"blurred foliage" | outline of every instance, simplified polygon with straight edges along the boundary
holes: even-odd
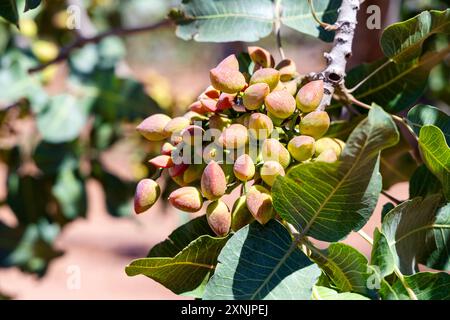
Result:
[[[149,173],[144,164],[147,156],[158,152],[143,144],[134,129],[135,125],[150,114],[161,112],[171,113],[177,101],[172,97],[169,83],[156,72],[142,82],[127,65],[127,45],[123,39],[111,36],[73,51],[64,63],[51,65],[39,72],[29,73],[30,69],[57,57],[58,53],[91,29],[96,33],[116,28],[132,26],[130,22],[146,19],[146,23],[163,19],[171,1],[129,1],[97,0],[81,1],[89,18],[80,30],[69,30],[66,25],[70,18],[66,1],[36,1],[5,1],[19,9],[1,7],[0,14],[13,24],[0,19],[0,133],[0,158],[7,168],[7,195],[2,204],[8,206],[14,214],[16,222],[9,226],[0,222],[0,266],[18,266],[24,271],[43,275],[50,261],[63,253],[54,248],[53,242],[64,226],[75,219],[85,217],[88,206],[86,184],[88,179],[97,179],[105,192],[105,206],[112,216],[121,217],[132,213],[131,203],[136,181]],[[133,156],[119,160],[116,165],[130,167],[130,174],[124,177],[106,164],[104,155],[125,141],[134,148]],[[25,5],[32,10],[22,12]]]

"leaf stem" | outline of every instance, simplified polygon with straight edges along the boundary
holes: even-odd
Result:
[[[275,25],[274,25],[277,43],[277,45],[280,55],[282,61],[286,58],[282,44],[281,31],[281,0],[276,0],[275,3],[275,12],[276,14]]]
[[[347,90],[348,93],[352,93],[358,89],[360,87],[367,81],[384,68],[392,62],[392,60],[388,60],[380,66],[375,70],[367,76],[355,86],[352,88]]]
[[[322,21],[318,17],[314,7],[313,0],[308,0],[309,5],[311,10],[312,15],[315,21],[322,27],[326,30],[328,31],[332,31],[337,30],[338,26],[336,25],[329,24]]]
[[[394,272],[404,287],[408,294],[411,300],[418,300],[417,296],[416,295],[412,289],[409,286],[405,279],[403,274],[402,273],[395,264],[394,267]]]

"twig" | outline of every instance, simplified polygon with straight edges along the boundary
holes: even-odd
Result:
[[[324,22],[319,19],[313,5],[313,0],[308,0],[308,2],[310,6],[311,12],[314,19],[318,24],[326,30],[328,31],[332,31],[337,30],[338,26],[336,25],[329,24]]]
[[[36,67],[29,69],[30,74],[38,72],[53,64],[58,63],[65,60],[69,58],[70,55],[73,50],[81,48],[86,45],[92,43],[97,43],[107,37],[112,36],[119,36],[121,37],[139,33],[151,31],[159,28],[164,27],[171,25],[171,20],[163,20],[157,23],[131,28],[120,28],[114,29],[104,32],[92,37],[85,38],[81,37],[76,40],[71,44],[66,47],[62,48],[56,58],[46,63],[39,65]]]
[[[360,3],[359,0],[343,0],[341,6],[338,10],[339,14],[336,24],[336,33],[332,50],[328,53],[325,53],[325,57],[327,61],[327,68],[317,75],[320,78],[324,80],[324,88],[325,93],[318,110],[325,110],[325,108],[331,104],[331,101],[336,88],[343,87],[343,81],[346,75],[346,70],[347,60],[351,57],[352,51],[352,46],[357,20],[357,14],[360,7]]]
[[[357,231],[357,232],[366,242],[372,246],[373,246],[373,239],[366,233],[361,229],[362,230]]]
[[[400,203],[404,202],[394,197],[385,191],[383,190],[382,189],[381,194],[382,194],[397,205],[402,204]]]
[[[282,44],[281,33],[281,6],[281,0],[276,0],[275,3],[275,12],[277,16],[276,16],[274,28],[275,28],[276,37],[277,41],[277,45],[280,55],[282,61],[286,58]]]

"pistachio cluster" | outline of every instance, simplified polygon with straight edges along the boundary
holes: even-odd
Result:
[[[197,212],[202,208],[204,200],[209,201],[206,209],[207,219],[213,231],[219,236],[224,236],[231,230],[236,231],[254,220],[264,224],[275,216],[270,189],[279,175],[284,176],[289,168],[299,163],[314,161],[332,162],[337,161],[344,147],[344,141],[324,137],[330,125],[330,118],[326,112],[317,110],[324,93],[324,86],[321,80],[311,81],[303,85],[293,60],[285,59],[276,65],[272,56],[267,50],[257,47],[248,47],[249,55],[252,61],[252,72],[241,71],[238,59],[232,54],[210,71],[211,84],[189,108],[188,112],[182,116],[173,118],[160,114],[151,115],[136,128],[149,141],[167,141],[163,143],[160,155],[148,161],[161,170],[167,169],[169,176],[181,187],[171,193],[168,200],[174,207],[187,212]],[[157,200],[160,194],[160,186],[153,179],[143,179],[137,186],[135,198],[135,211],[139,214],[150,208]],[[230,209],[221,197],[242,185],[241,195]]]

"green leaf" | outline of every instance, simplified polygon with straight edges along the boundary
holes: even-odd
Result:
[[[79,166],[74,150],[74,147],[70,144],[66,143],[62,144],[53,144],[45,142],[41,142],[36,148],[33,155],[33,159],[38,167],[43,173],[45,175],[50,175],[54,176],[58,174],[67,164],[72,164],[74,169]]]
[[[168,239],[158,244],[152,248],[147,257],[173,257],[185,248],[190,243],[201,236],[206,235],[214,236],[213,232],[209,226],[205,215],[192,220],[178,228],[169,235]]]
[[[442,189],[442,185],[438,179],[431,173],[425,165],[420,165],[422,166],[418,167],[411,177],[409,185],[409,198],[411,199],[417,197],[425,197],[433,194],[440,193]]]
[[[381,47],[385,55],[397,63],[401,63],[408,62],[420,56],[422,52],[422,47],[425,40],[435,34],[441,33],[450,34],[450,9],[443,11],[437,11],[435,10],[422,12],[417,16],[406,21],[396,23],[386,28],[383,33],[381,39]]]
[[[332,41],[334,37],[334,33],[325,31],[323,28],[318,26],[317,22],[313,20],[310,6],[307,1],[287,0],[281,0],[282,10],[281,20],[282,24],[302,33],[310,35],[328,42]],[[334,24],[337,19],[339,9],[342,1],[314,0],[313,2],[315,11],[319,19],[325,23]]]
[[[370,299],[366,297],[359,294],[347,292],[341,293],[329,288],[320,286],[315,286],[313,290],[313,299],[316,300],[370,300]]]
[[[373,244],[371,255],[371,259],[370,264],[379,268],[380,277],[384,278],[389,275],[393,273],[396,265],[396,261],[392,251],[391,251],[388,240],[385,235],[376,228],[374,231]]]
[[[41,218],[47,216],[48,203],[51,203],[50,195],[49,191],[53,182],[47,177],[43,177],[19,176],[16,172],[11,172],[8,176],[7,184],[8,190],[7,203],[17,218],[19,224],[26,225],[36,223]]]
[[[91,106],[92,102],[91,98],[83,99],[77,99],[75,96],[67,94],[61,94],[51,98],[49,104],[41,112],[37,114],[37,126],[43,138],[43,140],[52,143],[60,143],[74,140],[79,136],[87,121],[88,116],[88,112]]]
[[[431,69],[447,56],[450,52],[450,45],[448,47],[438,52],[430,51],[424,54],[421,58],[408,63],[399,64],[390,63],[372,76],[353,93],[355,97],[359,100],[369,104],[376,103],[382,106],[388,112],[393,113],[404,110],[416,102],[423,94],[426,88],[428,76]],[[386,62],[385,58],[370,64],[364,64],[356,67],[349,72],[346,78],[346,87],[351,88],[358,84]]]
[[[405,276],[405,281],[415,294],[418,300],[450,300],[450,292],[448,289],[450,286],[450,275],[443,272],[436,273],[426,272],[422,272],[409,276]],[[400,280],[397,280],[392,286],[391,292],[386,292],[384,296],[385,299],[396,300],[410,300],[409,295]]]
[[[250,300],[273,299],[305,299],[310,300],[313,287],[320,275],[320,269],[306,257],[293,241],[289,233],[278,221],[273,220],[262,226],[255,222],[239,230],[229,241],[220,254],[216,270],[206,288],[204,299],[223,299]]]
[[[48,100],[48,95],[44,90],[37,75],[32,75],[28,74],[27,69],[33,65],[34,61],[21,52],[19,51],[13,50],[0,57],[0,87],[4,88],[8,88],[8,90],[0,90],[0,108],[9,106],[24,98],[29,100],[31,104],[31,109],[36,112],[42,109],[46,104]]]
[[[198,0],[185,0],[179,10],[172,10],[171,17],[177,22],[178,27],[176,32],[177,36],[185,40],[195,39],[195,41],[208,42],[221,42],[240,41],[251,42],[256,41],[267,36],[271,33],[273,27],[274,13],[273,4],[271,0],[227,0],[210,1]]]
[[[237,41],[254,42],[269,35],[272,31],[274,23],[279,19],[281,23],[300,32],[329,41],[333,40],[333,33],[327,32],[317,24],[311,13],[310,7],[307,1],[280,0],[279,4],[281,16],[275,11],[276,7],[273,1],[269,0],[217,0],[213,1],[197,0],[185,0],[179,9],[172,9],[170,17],[177,22],[178,27],[176,32],[177,36],[185,40],[192,40],[203,42],[224,42]],[[315,0],[314,4],[318,17],[329,23],[334,23],[337,16],[337,9],[340,5],[340,1],[320,0]]]
[[[359,230],[369,219],[375,207],[381,188],[381,177],[378,171],[379,165],[379,154],[381,150],[396,144],[400,138],[392,118],[379,107],[373,106],[367,119],[363,120],[353,132],[348,140],[340,160],[335,163],[329,163],[317,162],[301,164],[289,170],[285,177],[278,177],[272,189],[272,196],[275,209],[281,217],[295,226],[304,235],[310,236],[323,241],[338,241],[347,235],[353,230]]]
[[[18,22],[19,18],[16,0],[5,0],[0,3],[0,16],[4,18],[10,22],[18,26]]]
[[[428,125],[421,128],[419,136],[419,146],[424,162],[427,167],[438,179],[442,183],[444,194],[449,201],[450,199],[450,148],[446,143],[444,135],[438,127],[432,125]]]
[[[448,239],[448,230],[450,226],[447,209],[443,211],[441,218],[437,219],[436,212],[441,200],[441,195],[433,195],[422,200],[422,198],[416,198],[404,202],[396,207],[387,214],[383,220],[382,231],[388,242],[389,248],[396,264],[402,273],[407,275],[412,274],[418,271],[417,263],[426,261],[431,253],[437,258],[432,258],[432,261],[438,261],[437,257],[448,256],[448,252],[446,246],[447,239],[440,237],[447,235]]]
[[[63,170],[60,171],[52,188],[52,193],[56,199],[65,218],[69,220],[73,220],[76,218],[85,216],[87,209],[87,196],[84,182],[75,170],[69,166],[65,166]]]
[[[420,104],[412,108],[408,113],[407,117],[408,123],[417,135],[418,137],[421,128],[426,125],[433,125],[441,129],[442,133],[443,132],[447,142],[450,146],[450,118],[447,114],[435,107],[428,105],[424,105]]]
[[[9,241],[5,242],[0,240],[0,265],[4,267],[17,267],[26,272],[36,273],[43,276],[50,262],[63,254],[52,246],[60,230],[58,225],[50,223],[41,217],[36,223],[27,224],[19,229],[11,229],[5,226],[0,223],[0,239],[7,236]]]
[[[127,276],[144,275],[160,283],[177,294],[193,291],[201,285],[206,277],[212,273],[216,265],[218,254],[229,238],[216,238],[208,235],[204,235],[191,242],[186,248],[173,257],[164,257],[160,258],[156,257],[138,259],[131,262],[126,268]]]
[[[364,255],[354,248],[348,245],[341,243],[332,243],[326,250],[320,250],[311,246],[308,247],[312,250],[312,258],[328,276],[333,282],[337,289],[343,292],[353,292],[368,296],[374,296],[374,292],[368,288],[369,271],[368,262]]]

